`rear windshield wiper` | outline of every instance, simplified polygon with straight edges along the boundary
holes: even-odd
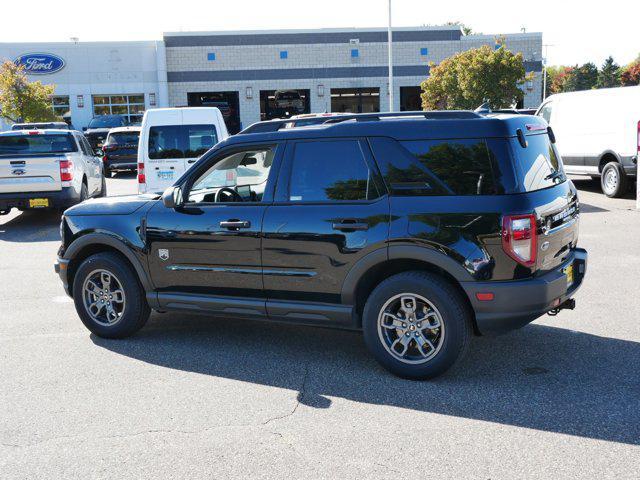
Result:
[[[564,179],[564,174],[560,171],[555,171],[545,177],[544,180],[554,180],[558,179],[560,180]]]

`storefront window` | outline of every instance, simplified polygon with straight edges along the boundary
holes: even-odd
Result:
[[[421,97],[422,91],[421,87],[416,87],[409,86],[405,87],[400,87],[400,111],[417,111],[422,110],[422,102]]]
[[[144,98],[144,94],[136,94],[132,95],[92,95],[94,117],[100,115],[122,115],[126,117],[128,123],[135,124],[140,123],[145,109]]]
[[[289,118],[292,116],[310,112],[310,90],[306,89],[283,89],[279,90],[264,90],[260,91],[260,108],[261,120],[269,120],[279,118]]]
[[[331,89],[331,111],[343,113],[365,113],[380,112],[379,88],[338,88],[336,89]]]
[[[52,107],[53,111],[56,116],[62,118],[66,114],[68,114],[70,110],[69,103],[69,96],[51,96]]]

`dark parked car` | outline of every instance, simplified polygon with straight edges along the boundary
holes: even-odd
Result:
[[[584,279],[588,253],[577,247],[579,206],[575,187],[566,178],[548,126],[537,117],[505,114],[488,116],[470,112],[415,112],[389,115],[358,115],[337,123],[258,134],[237,135],[217,144],[161,196],[132,196],[93,201],[67,210],[61,223],[62,243],[56,268],[86,327],[97,335],[116,339],[131,335],[144,325],[151,310],[194,312],[237,318],[246,317],[362,330],[369,350],[382,365],[399,376],[423,379],[441,374],[462,357],[472,336],[501,332],[523,326],[544,314],[575,307],[572,297]]]
[[[122,127],[111,129],[102,147],[103,153],[103,159],[105,175],[108,175],[113,172],[120,170],[128,170],[133,171],[137,170],[137,153],[141,127],[128,126],[130,127]]]
[[[127,122],[125,117],[121,115],[101,115],[93,118],[86,129],[83,129],[85,135],[94,151],[100,149],[103,145],[109,132],[113,128],[126,126]]]

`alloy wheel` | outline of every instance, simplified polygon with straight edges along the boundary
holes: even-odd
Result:
[[[385,348],[395,359],[408,364],[423,364],[435,357],[442,347],[445,333],[445,326],[441,315],[435,306],[425,298],[419,295],[410,293],[402,293],[390,298],[382,307],[378,316],[378,333],[380,340]]]
[[[103,269],[99,269],[91,272],[86,278],[83,285],[83,300],[85,308],[92,320],[101,325],[106,326],[112,326],[118,323],[122,319],[126,306],[126,297],[121,283],[113,273]]]

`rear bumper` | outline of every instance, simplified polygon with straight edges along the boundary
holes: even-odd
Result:
[[[109,169],[114,170],[122,169],[133,170],[137,169],[137,158],[123,159],[117,159],[119,158],[112,159],[108,157],[104,162],[103,161],[105,169]]]
[[[571,255],[561,266],[542,276],[526,280],[495,282],[463,282],[462,286],[466,293],[474,310],[478,329],[483,334],[498,334],[522,327],[538,318],[573,296],[580,287],[585,276],[588,256],[586,250],[575,248]],[[494,296],[493,301],[479,301],[475,294],[492,292]],[[574,272],[574,280],[571,286],[567,284],[566,268],[572,264]]]
[[[58,191],[44,192],[14,193],[0,193],[0,211],[7,210],[14,208],[24,209],[61,208],[66,208],[79,202],[80,198],[80,192],[76,192],[73,187],[65,187]],[[49,207],[30,207],[29,199],[49,199]]]

